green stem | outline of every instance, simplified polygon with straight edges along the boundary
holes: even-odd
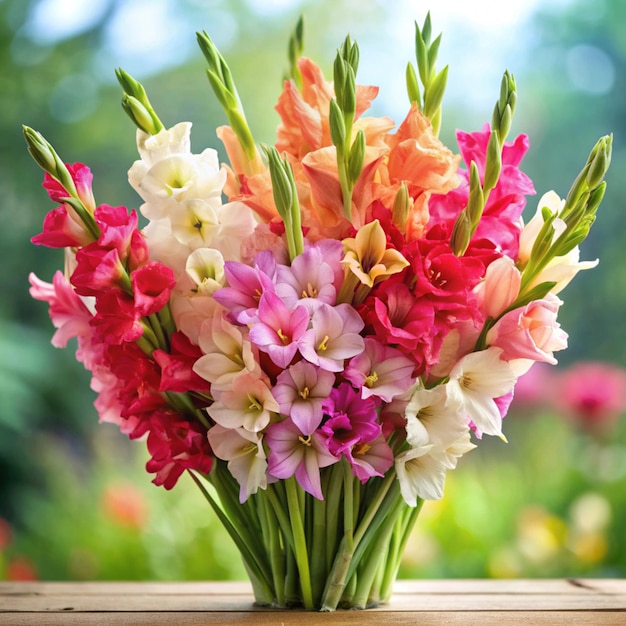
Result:
[[[298,569],[303,602],[305,609],[313,609],[314,607],[311,586],[309,563],[306,540],[304,529],[302,511],[300,505],[298,491],[298,486],[293,476],[285,480],[285,487],[286,489],[293,542],[295,550],[295,557]]]
[[[270,581],[267,578],[267,571],[258,555],[251,550],[247,540],[243,538],[240,532],[241,526],[235,526],[230,520],[228,515],[224,512],[199,479],[192,471],[188,472],[216,514],[222,524],[235,543],[241,554],[255,588],[255,596],[257,599],[262,598],[262,602],[272,603],[274,598]]]
[[[263,492],[258,492],[256,498],[263,535],[267,539],[267,543],[269,550],[269,557],[271,564],[271,571],[273,579],[276,604],[281,607],[285,607],[284,584],[284,552],[280,544],[280,532],[276,517]]]

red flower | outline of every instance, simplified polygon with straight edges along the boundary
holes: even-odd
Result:
[[[143,335],[143,327],[137,314],[133,297],[120,290],[111,290],[98,296],[96,303],[96,313],[91,323],[105,343],[112,344],[135,341]]]
[[[194,344],[181,332],[177,332],[172,335],[171,342],[171,352],[167,353],[163,350],[157,350],[153,353],[153,357],[161,369],[161,377],[158,391],[170,391],[183,393],[191,390],[207,391],[209,386],[206,380],[197,375],[192,369],[194,364],[203,354],[199,347]]]
[[[138,315],[143,316],[148,316],[161,310],[169,301],[171,290],[176,283],[173,271],[171,268],[157,261],[152,261],[131,273],[131,280],[134,293],[135,305],[135,309]]]
[[[146,471],[157,474],[153,481],[157,485],[161,485],[168,489],[172,489],[180,476],[185,470],[195,470],[206,475],[211,469],[213,459],[205,428],[196,422],[188,422],[172,411],[160,411],[153,414],[151,418],[150,431],[147,440],[148,450],[152,458],[146,464]]]

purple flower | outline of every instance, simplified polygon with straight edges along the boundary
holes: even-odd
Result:
[[[320,440],[319,435],[315,432],[309,435],[305,434],[288,418],[281,422],[270,424],[266,431],[264,439],[269,448],[268,465],[268,473],[275,478],[284,479],[294,476],[303,489],[321,501],[323,497],[321,488],[320,469],[338,461],[337,457],[332,456]]]
[[[283,302],[279,296],[270,291],[266,291],[260,298],[257,314],[257,319],[252,325],[249,332],[249,338],[261,350],[268,353],[272,361],[281,368],[285,368],[290,364],[298,349],[298,342],[307,329],[309,322],[309,312],[304,306],[297,306],[292,310]]]
[[[276,384],[272,390],[272,394],[279,404],[281,413],[290,417],[292,420],[305,435],[311,434],[320,424],[323,416],[322,403],[329,395],[335,381],[335,375],[331,372],[319,368],[305,361],[300,361],[278,376]]]
[[[332,307],[324,303],[320,303],[311,316],[311,328],[305,332],[299,343],[299,351],[306,360],[326,370],[334,372],[342,371],[344,360],[355,356],[364,350],[364,340],[358,333],[364,328],[364,322],[355,310],[349,304],[342,304]]]
[[[344,456],[351,465],[354,474],[364,483],[370,476],[382,476],[393,465],[393,453],[382,436],[382,430],[377,418],[377,407],[374,398],[363,399],[358,392],[345,382],[332,390],[328,399],[323,402],[324,413],[329,417],[318,431],[330,453],[336,456]]]
[[[263,251],[256,256],[254,268],[236,261],[227,261],[224,265],[224,271],[228,287],[224,287],[214,292],[212,297],[230,311],[230,316],[239,323],[244,325],[256,320],[258,304],[261,297],[265,291],[274,291],[274,284],[273,280],[276,269],[275,259],[270,251]]]

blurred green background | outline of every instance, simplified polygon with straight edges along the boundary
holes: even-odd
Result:
[[[372,113],[401,120],[407,108],[403,69],[413,57],[414,20],[422,23],[429,5],[423,2],[371,0],[0,0],[0,190],[0,259],[0,578],[83,579],[208,579],[246,577],[229,540],[189,480],[169,493],[150,484],[142,444],[130,443],[110,425],[98,426],[87,376],[74,361],[72,350],[60,351],[50,347],[51,328],[44,305],[29,299],[27,275],[31,270],[47,281],[62,263],[60,252],[30,245],[51,205],[40,187],[41,173],[25,151],[21,123],[43,132],[65,160],[87,162],[95,173],[94,188],[98,201],[137,207],[137,198],[126,182],[126,173],[135,156],[134,129],[120,107],[113,69],[121,65],[145,85],[161,118],[170,125],[182,120],[194,121],[193,148],[219,147],[213,129],[225,121],[204,76],[204,60],[195,46],[195,30],[207,30],[229,62],[257,140],[270,144],[278,118],[273,109],[287,64],[285,45],[300,13],[305,15],[305,52],[329,73],[335,50],[348,32],[359,42],[362,60],[357,81],[382,87]],[[622,373],[626,341],[626,255],[621,237],[625,229],[626,3],[615,0],[456,3],[439,0],[430,7],[435,33],[444,30],[439,66],[451,64],[441,138],[454,147],[454,129],[477,130],[490,118],[503,70],[509,68],[517,77],[519,100],[513,132],[528,132],[532,146],[523,164],[540,194],[552,188],[564,196],[598,136],[614,132],[613,162],[601,215],[582,248],[582,259],[602,259],[597,269],[579,275],[564,293],[560,319],[571,340],[554,374],[564,376],[581,360],[609,363]],[[598,393],[596,398],[574,399],[553,379],[550,396],[541,394],[547,375],[530,380],[508,416],[505,431],[510,443],[486,440],[449,475],[445,499],[425,506],[400,574],[407,577],[560,576],[626,576],[626,445],[622,383],[608,389],[584,373],[577,385]]]

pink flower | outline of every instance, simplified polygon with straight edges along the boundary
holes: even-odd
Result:
[[[608,363],[598,362],[580,362],[565,370],[556,384],[556,392],[554,396],[555,405],[569,414],[584,428],[593,431],[598,431],[611,425],[626,409],[626,369]]]
[[[487,268],[485,278],[474,290],[478,297],[478,302],[486,317],[497,318],[513,303],[519,294],[521,282],[521,275],[514,262],[510,257],[504,256],[491,263]]]
[[[285,368],[290,364],[298,350],[298,343],[309,325],[309,312],[304,306],[298,305],[292,310],[283,302],[279,296],[268,290],[260,297],[257,315],[257,320],[252,326],[249,333],[250,340],[262,351],[267,352],[273,362],[281,368]]]
[[[229,310],[232,318],[241,324],[248,324],[256,319],[258,305],[262,294],[266,291],[274,291],[273,277],[275,272],[275,259],[268,251],[258,254],[253,267],[234,261],[227,261],[224,266],[224,272],[229,286],[218,290],[213,293],[213,298],[224,307]]]
[[[312,328],[306,331],[299,343],[300,352],[306,360],[322,368],[332,372],[342,371],[344,360],[357,355],[364,349],[364,340],[358,333],[364,328],[364,323],[358,314],[350,305],[342,304],[333,307],[322,303],[312,314],[311,321]]]
[[[29,274],[30,290],[30,295],[35,299],[48,302],[49,306],[49,314],[54,327],[58,330],[54,333],[51,342],[54,347],[65,347],[70,338],[91,335],[90,323],[92,316],[82,300],[74,291],[62,273],[58,270],[54,275],[52,284],[42,281],[33,273]]]
[[[67,205],[62,205],[48,212],[44,219],[42,233],[31,238],[31,242],[36,245],[42,245],[54,248],[74,247],[78,247],[86,245],[94,240],[93,236],[86,230],[82,222],[71,209],[68,212]]]
[[[489,345],[500,347],[503,351],[502,357],[508,361],[519,359],[526,359],[554,364],[557,362],[552,352],[567,348],[567,335],[560,327],[556,320],[559,306],[562,302],[555,296],[548,294],[544,299],[532,302],[525,306],[514,310],[504,315],[493,327],[487,335],[487,341]]]
[[[273,415],[279,412],[279,406],[265,382],[257,377],[249,373],[244,373],[234,379],[231,388],[227,391],[220,392],[215,402],[207,408],[207,412],[215,422],[227,428],[237,428],[242,427],[251,432],[258,432],[264,429],[270,422]]]
[[[293,307],[298,303],[305,305],[310,312],[322,301],[333,306],[336,301],[336,290],[334,285],[335,271],[331,265],[326,262],[321,249],[312,246],[295,258],[290,266],[281,265],[277,266],[276,292],[288,306]]]
[[[336,377],[333,373],[315,366],[305,361],[300,361],[287,369],[278,376],[276,384],[272,390],[272,394],[279,404],[281,413],[290,417],[299,429],[307,436],[313,432],[321,423],[323,415],[322,403],[330,395]]]
[[[337,462],[338,458],[332,455],[323,444],[317,432],[306,436],[289,418],[280,422],[272,424],[266,429],[265,440],[269,447],[268,464],[268,471],[271,476],[280,479],[284,479],[294,476],[303,489],[318,499],[323,500],[321,486],[320,469]]]
[[[414,367],[414,362],[395,349],[378,341],[372,337],[365,337],[365,350],[359,355],[351,359],[344,372],[344,377],[356,387],[361,389],[362,398],[374,396],[379,398],[386,402],[390,402],[394,396],[404,393],[413,383],[412,374]]]
[[[89,167],[79,162],[72,164],[66,164],[75,186],[79,197],[88,210],[93,213],[95,209],[95,203],[92,190],[92,184],[93,176]],[[44,181],[43,186],[46,190],[51,200],[57,202],[63,202],[69,195],[66,189],[46,172],[44,176]]]

